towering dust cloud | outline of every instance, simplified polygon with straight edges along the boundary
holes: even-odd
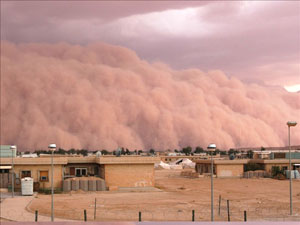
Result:
[[[245,84],[234,78],[229,78],[220,71],[205,73],[196,69],[176,71],[161,63],[149,63],[140,59],[133,51],[120,47],[100,43],[83,46],[64,44],[23,44],[17,45],[7,42],[2,42],[1,69],[1,144],[15,144],[22,148],[30,149],[45,148],[52,142],[63,148],[114,149],[119,146],[135,149],[148,149],[153,148],[157,150],[173,149],[188,146],[205,146],[212,141],[222,149],[237,146],[281,146],[287,144],[287,120],[299,120],[300,110],[300,94],[288,93],[283,89],[266,87],[253,84]],[[300,131],[299,126],[292,129],[293,144],[300,143]]]

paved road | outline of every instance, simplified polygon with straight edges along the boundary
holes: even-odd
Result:
[[[31,213],[26,210],[26,206],[34,199],[34,196],[22,196],[18,195],[13,198],[11,198],[11,194],[9,195],[1,193],[1,201],[0,205],[1,209],[1,218],[8,220],[14,221],[25,222],[31,222],[35,221],[35,214]],[[51,221],[51,217],[39,215],[38,217],[38,221]],[[71,220],[57,219],[55,217],[55,221],[69,221]]]

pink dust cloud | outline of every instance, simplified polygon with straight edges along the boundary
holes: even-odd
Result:
[[[46,148],[48,144],[53,142],[64,149],[75,148],[102,149],[113,150],[119,146],[131,149],[148,149],[153,148],[157,150],[176,149],[188,146],[206,146],[211,142],[215,142],[219,148],[258,146],[287,146],[287,120],[299,120],[300,110],[300,93],[287,93],[283,88],[268,87],[255,84],[246,84],[235,78],[229,78],[221,71],[203,72],[197,69],[175,70],[162,63],[149,63],[139,58],[135,52],[126,48],[102,43],[89,44],[85,46],[66,44],[15,44],[8,42],[2,42],[1,66],[1,144],[16,144],[19,148],[30,149]],[[300,144],[300,125],[292,129],[292,144]]]

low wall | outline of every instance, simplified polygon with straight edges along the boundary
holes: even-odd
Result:
[[[79,180],[81,179],[71,178],[73,179],[68,179],[63,181],[63,191],[65,192],[82,190],[83,191],[106,191],[106,185],[104,180],[102,179],[90,179],[92,180],[87,179]]]

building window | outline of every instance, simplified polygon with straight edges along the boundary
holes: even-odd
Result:
[[[27,171],[21,171],[21,178],[30,177],[31,177],[31,171],[29,170]]]
[[[48,171],[42,171],[38,172],[40,173],[40,181],[49,181],[49,178]]]
[[[75,169],[76,175],[77,177],[86,176],[87,174],[87,168],[77,168]]]

